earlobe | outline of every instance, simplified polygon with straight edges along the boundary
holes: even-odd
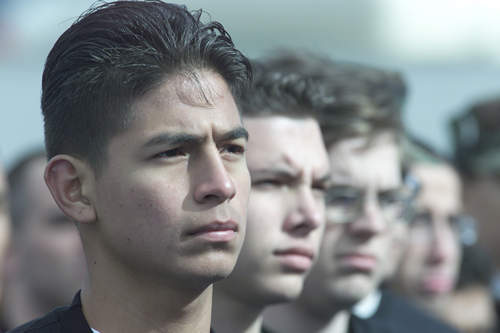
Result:
[[[44,174],[45,181],[56,203],[65,214],[74,220],[81,223],[89,223],[96,221],[96,213],[92,201],[88,196],[89,190],[93,185],[92,172],[87,164],[78,159],[68,155],[56,155],[48,163]]]

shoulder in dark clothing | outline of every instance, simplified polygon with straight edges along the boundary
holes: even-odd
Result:
[[[400,297],[388,291],[383,291],[380,305],[376,313],[371,317],[367,319],[361,319],[353,316],[350,323],[350,333],[398,333],[400,332],[413,333],[429,332],[438,333],[458,333],[458,331]]]
[[[64,333],[68,332],[75,333],[91,333],[91,330],[87,323],[83,314],[81,306],[80,293],[78,292],[71,305],[55,309],[46,315],[42,317],[29,322],[6,333]]]

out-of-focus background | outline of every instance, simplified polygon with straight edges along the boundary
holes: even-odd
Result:
[[[191,9],[204,8],[210,17],[223,23],[239,48],[251,57],[263,55],[268,51],[283,47],[314,50],[341,60],[351,60],[402,71],[411,87],[404,118],[407,128],[445,152],[450,149],[447,127],[448,119],[474,101],[500,93],[500,0],[428,0],[412,1],[390,0],[328,0],[312,1],[284,0],[264,1],[192,0],[184,2]],[[41,77],[45,58],[56,39],[76,18],[80,13],[93,4],[94,0],[0,0],[0,158],[8,167],[23,151],[43,142],[43,133],[40,107]]]

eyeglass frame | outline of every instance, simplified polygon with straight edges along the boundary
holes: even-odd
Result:
[[[410,173],[405,173],[403,183],[399,188],[381,191],[377,192],[377,202],[378,206],[384,215],[384,219],[390,224],[399,221],[407,223],[412,219],[412,205],[420,190],[420,182]],[[362,189],[347,185],[339,185],[331,184],[327,190],[325,196],[325,205],[327,212],[332,210],[331,196],[333,191],[341,188],[346,189],[348,188],[357,192],[354,204],[353,211],[345,215],[350,215],[343,218],[328,218],[328,223],[335,224],[344,224],[351,223],[362,217],[364,213],[364,207],[369,194],[366,189]],[[397,202],[381,203],[381,195],[389,193],[393,194],[396,190],[400,196],[402,192],[406,193],[395,201]],[[393,210],[395,204],[400,205],[400,211],[393,216],[387,216],[387,209],[384,214],[384,207],[388,207],[392,205]],[[348,191],[345,191],[341,194],[344,194]]]

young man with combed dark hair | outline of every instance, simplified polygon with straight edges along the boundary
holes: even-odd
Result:
[[[235,99],[251,78],[250,63],[234,46],[228,34],[218,22],[201,23],[200,12],[189,13],[185,7],[156,1],[119,1],[105,4],[86,12],[60,37],[49,54],[43,75],[42,98],[48,164],[45,171],[45,180],[57,204],[77,224],[86,258],[88,275],[71,306],[58,309],[44,317],[19,328],[12,332],[208,332],[210,328],[212,293],[212,283],[228,276],[235,264],[244,236],[250,180],[245,159],[247,132],[242,126]]]
[[[213,326],[217,333],[259,333],[268,331],[262,326],[263,310],[269,305],[291,301],[299,295],[305,278],[319,254],[318,250],[324,226],[324,197],[329,177],[329,166],[327,153],[322,139],[319,124],[315,117],[315,111],[329,99],[312,78],[292,71],[281,71],[277,68],[267,67],[265,63],[255,67],[254,86],[242,97],[241,106],[244,123],[250,134],[247,152],[247,161],[252,180],[251,194],[249,201],[246,239],[236,266],[230,277],[217,283],[214,290]]]

